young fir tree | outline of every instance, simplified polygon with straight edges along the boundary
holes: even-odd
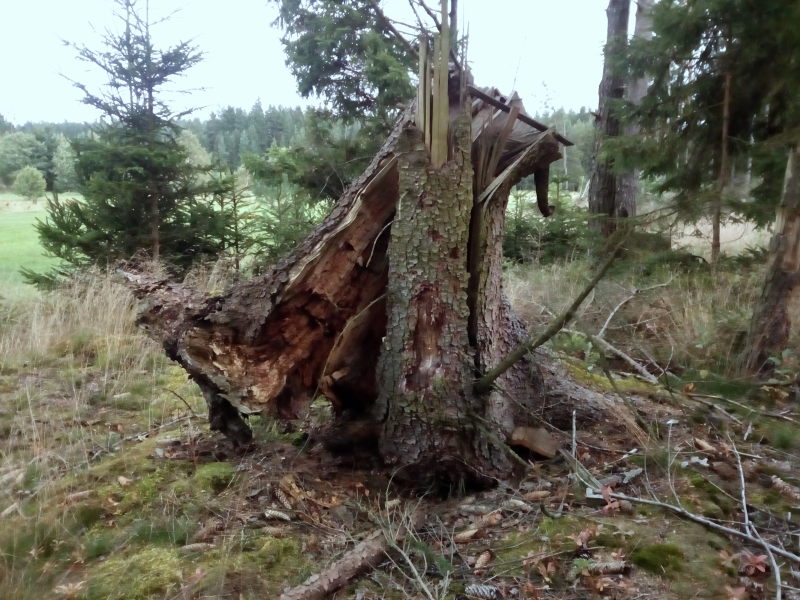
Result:
[[[129,258],[142,252],[155,261],[162,260],[178,268],[185,268],[197,258],[216,255],[221,249],[220,233],[224,230],[226,215],[214,210],[198,183],[197,170],[187,158],[187,152],[179,141],[177,120],[189,112],[175,113],[161,98],[166,86],[201,60],[201,53],[187,41],[162,50],[156,47],[152,37],[149,16],[141,17],[136,0],[116,0],[121,31],[106,33],[103,49],[98,50],[76,45],[79,57],[105,74],[109,82],[100,92],[93,92],[80,82],[74,84],[85,93],[83,101],[101,111],[104,121],[93,137],[76,144],[76,173],[84,201],[51,199],[48,203],[48,217],[36,225],[45,250],[74,266]]]
[[[26,166],[18,171],[15,177],[12,190],[17,194],[21,196],[35,204],[37,200],[45,194],[46,186],[45,176],[36,168],[32,166]]]

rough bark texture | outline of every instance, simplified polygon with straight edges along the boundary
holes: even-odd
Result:
[[[770,253],[765,281],[760,299],[754,310],[744,354],[744,368],[750,373],[768,373],[772,366],[768,358],[777,355],[787,347],[791,328],[789,308],[793,301],[797,301],[800,278],[800,147],[795,146],[789,154],[781,204],[778,208],[773,236],[770,243]]]
[[[380,442],[381,454],[389,464],[399,464],[413,470],[412,477],[431,476],[440,481],[464,471],[461,465],[470,464],[480,473],[484,468],[496,468],[492,475],[511,470],[504,452],[483,435],[474,418],[481,415],[481,403],[472,393],[474,351],[468,340],[467,269],[466,253],[473,196],[470,163],[469,120],[465,117],[456,121],[454,158],[438,170],[431,167],[421,131],[414,126],[407,128],[399,148],[399,200],[397,216],[392,227],[387,294],[388,324],[379,362],[379,393],[375,416],[384,425]]]
[[[640,170],[632,170],[618,174],[617,181],[616,199],[617,211],[631,217],[635,216],[637,212],[637,201],[639,189]],[[654,0],[638,0],[634,33],[634,37],[645,39],[652,39],[652,18],[651,11]],[[643,76],[630,81],[625,94],[626,100],[634,105],[639,105],[647,93],[648,79]],[[623,132],[627,136],[637,136],[640,131],[639,125],[634,122],[626,125]]]
[[[593,153],[593,165],[589,191],[589,208],[591,213],[598,217],[593,221],[600,232],[605,236],[611,235],[616,229],[616,219],[630,216],[627,212],[628,208],[620,205],[617,198],[617,177],[613,170],[612,161],[604,155],[604,143],[606,139],[618,136],[620,132],[619,119],[614,115],[613,101],[622,99],[624,94],[624,78],[619,74],[620,69],[615,63],[626,42],[630,0],[610,0],[606,13],[608,18],[607,39],[602,80],[599,87],[599,104],[595,127],[596,131]]]

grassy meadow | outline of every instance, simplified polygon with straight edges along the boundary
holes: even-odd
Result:
[[[56,260],[46,256],[40,245],[35,228],[35,220],[45,218],[46,201],[41,200],[34,204],[12,193],[0,192],[0,296],[7,297],[21,294],[30,296],[32,290],[23,284],[19,269],[25,267],[38,271],[45,271],[56,264]]]
[[[377,528],[389,536],[409,515],[390,506],[391,486],[373,470],[339,464],[324,453],[309,452],[304,438],[260,417],[251,418],[258,445],[249,455],[236,453],[207,425],[204,399],[182,369],[171,363],[158,345],[133,326],[137,303],[126,288],[106,272],[93,272],[53,292],[38,292],[19,283],[18,266],[47,267],[31,225],[44,211],[4,196],[0,208],[0,268],[5,279],[0,301],[0,598],[102,600],[277,598],[284,588],[302,583]],[[645,471],[646,487],[626,491],[679,502],[690,511],[729,523],[737,518],[738,478],[730,475],[729,430],[747,430],[742,449],[753,520],[777,530],[798,526],[795,495],[800,489],[800,439],[785,386],[795,358],[787,354],[777,385],[755,387],[734,375],[738,348],[761,277],[760,264],[730,262],[717,270],[641,254],[629,257],[601,283],[581,308],[576,320],[550,344],[572,379],[615,402],[620,398],[633,408],[653,439],[632,455],[631,438],[612,422],[578,429],[583,465],[598,479],[613,472]],[[459,511],[458,501],[412,500],[441,519],[397,549],[392,560],[346,587],[336,598],[453,600],[475,583],[527,589],[527,598],[574,599],[576,586],[593,598],[682,597],[728,598],[740,581],[736,566],[754,555],[730,540],[657,509],[598,509],[570,480],[571,466],[559,460],[537,463],[524,488],[495,490],[473,497],[472,511],[488,504],[488,516]],[[543,328],[584,286],[592,267],[583,257],[546,264],[531,262],[508,267],[506,285],[512,304],[533,331]],[[655,384],[633,375],[623,360],[597,347],[588,336],[605,326],[605,340],[659,378]],[[633,570],[600,579],[589,574],[588,547],[597,561],[628,560]],[[193,286],[216,288],[212,269],[192,274]],[[687,462],[693,459],[711,459],[714,469]],[[491,556],[487,566],[473,569],[478,556]]]

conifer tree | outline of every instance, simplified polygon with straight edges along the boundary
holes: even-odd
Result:
[[[780,197],[787,150],[785,135],[798,125],[796,91],[800,78],[799,55],[800,39],[795,24],[800,17],[799,3],[743,2],[736,0],[659,1],[652,8],[653,39],[633,38],[626,57],[633,77],[647,76],[650,88],[638,106],[630,106],[627,119],[637,122],[639,134],[620,140],[614,150],[616,160],[626,167],[641,167],[656,183],[656,191],[670,192],[681,215],[688,220],[731,208],[761,223],[771,220]],[[735,173],[751,169],[756,188],[749,190],[730,185]]]
[[[129,258],[143,251],[153,260],[162,260],[183,269],[195,259],[216,254],[221,248],[220,233],[227,215],[217,213],[198,185],[197,170],[187,159],[186,151],[179,141],[177,121],[191,111],[175,112],[162,99],[165,86],[201,60],[201,53],[187,41],[161,50],[154,45],[146,4],[143,16],[137,0],[116,0],[121,31],[105,33],[103,48],[98,50],[73,44],[80,58],[105,74],[108,81],[101,91],[92,91],[79,81],[74,84],[84,92],[83,102],[97,108],[102,114],[102,123],[93,137],[76,144],[77,157],[76,170],[83,201],[53,199],[48,202],[48,218],[37,225],[44,249],[74,266]]]

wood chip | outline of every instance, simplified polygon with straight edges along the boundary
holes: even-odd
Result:
[[[542,456],[549,458],[555,457],[557,453],[559,445],[556,439],[544,428],[520,427],[516,427],[512,433],[510,439],[510,444],[524,447]]]
[[[712,453],[716,453],[716,448],[712,445],[706,441],[700,438],[694,438],[694,444],[696,448],[704,452]]]
[[[523,496],[525,500],[536,502],[550,497],[551,492],[547,490],[537,490],[528,492]]]

